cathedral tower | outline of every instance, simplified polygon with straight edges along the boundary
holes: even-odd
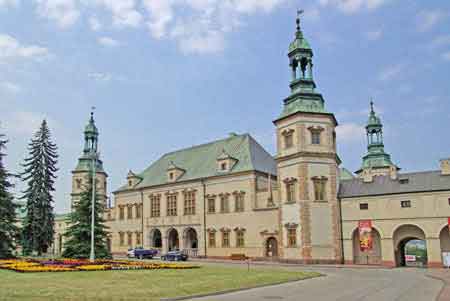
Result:
[[[399,169],[391,160],[391,156],[385,152],[383,138],[383,126],[380,117],[377,116],[374,110],[374,103],[371,101],[371,108],[368,121],[366,126],[366,130],[368,147],[368,152],[363,158],[362,167],[355,173],[366,182],[371,182],[374,176],[385,175],[389,175],[394,181],[397,177],[397,172]]]
[[[107,200],[107,175],[103,168],[103,163],[100,159],[100,155],[98,151],[98,141],[99,133],[95,123],[93,111],[92,111],[89,121],[84,130],[84,148],[82,156],[78,159],[78,163],[76,167],[72,172],[72,191],[71,196],[72,204],[78,200],[79,200],[80,195],[88,184],[89,177],[93,171],[93,162],[95,162],[96,178],[96,190],[100,197],[106,204]]]
[[[277,164],[280,195],[280,220],[282,248],[282,258],[287,259],[296,259],[300,258],[307,263],[313,262],[334,263],[342,261],[342,255],[340,221],[340,210],[337,197],[338,179],[338,168],[340,161],[336,151],[336,138],[335,129],[337,122],[333,114],[325,110],[325,102],[321,94],[316,91],[316,86],[313,76],[313,50],[304,36],[300,26],[300,13],[299,13],[294,41],[290,44],[288,54],[292,78],[290,83],[291,95],[284,100],[284,107],[280,117],[274,121],[277,133]]]

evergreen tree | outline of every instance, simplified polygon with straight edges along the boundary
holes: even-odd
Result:
[[[16,225],[16,210],[19,206],[13,202],[13,197],[9,190],[13,185],[9,181],[9,175],[5,168],[3,159],[6,155],[1,151],[6,148],[5,146],[8,140],[4,140],[4,135],[0,134],[0,259],[11,258],[12,254],[15,249],[15,241],[18,236],[18,229]]]
[[[26,216],[23,223],[22,236],[22,245],[25,256],[36,251],[39,256],[47,252],[48,248],[52,245],[54,237],[54,221],[53,202],[54,182],[56,178],[56,167],[58,155],[56,145],[52,143],[50,131],[45,120],[44,120],[28,147],[29,153],[29,157],[25,159],[24,168],[22,175],[22,179],[27,182],[27,187],[22,198],[26,200]]]
[[[62,255],[65,258],[71,258],[86,259],[90,257],[91,245],[91,231],[92,197],[92,176],[90,176],[89,183],[84,191],[81,193],[79,201],[74,202],[72,211],[69,216],[68,220],[69,226],[65,234],[67,239],[64,245],[65,249]],[[95,213],[94,234],[95,256],[97,258],[112,258],[107,246],[107,229],[104,218],[105,206],[103,202],[99,200],[99,195],[95,194]]]

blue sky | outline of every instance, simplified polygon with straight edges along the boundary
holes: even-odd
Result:
[[[95,0],[0,0],[0,113],[1,129],[9,138],[7,165],[11,171],[18,172],[26,152],[26,145],[42,119],[47,118],[59,150],[60,158],[56,197],[56,211],[63,212],[70,206],[71,173],[82,150],[82,130],[88,119],[91,106],[97,106],[96,119],[100,132],[100,146],[105,168],[109,174],[110,188],[114,189],[124,182],[128,169],[140,172],[165,152],[226,137],[231,132],[250,133],[271,153],[276,152],[273,121],[281,111],[283,99],[289,95],[290,72],[288,66],[287,49],[294,36],[296,8],[306,9],[302,27],[314,50],[315,77],[318,89],[325,97],[327,110],[335,113],[340,125],[338,132],[339,154],[348,170],[357,170],[366,147],[363,126],[367,118],[369,98],[373,97],[385,125],[385,144],[394,161],[405,171],[437,169],[439,159],[450,156],[450,141],[448,131],[450,116],[450,1],[352,0]]]

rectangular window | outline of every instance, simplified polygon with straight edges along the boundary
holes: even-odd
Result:
[[[133,207],[132,205],[128,205],[127,208],[127,219],[132,219],[133,217]]]
[[[124,220],[125,212],[124,214],[125,208],[122,206],[120,206],[119,209],[119,218],[120,220]]]
[[[286,184],[287,202],[295,202],[295,184],[293,183],[288,183]]]
[[[244,207],[244,194],[242,193],[240,193],[235,195],[235,212],[243,212],[245,208]]]
[[[215,233],[214,231],[210,231],[208,234],[208,244],[210,248],[215,248],[216,246],[216,238]]]
[[[177,216],[177,196],[174,194],[167,196],[167,216]]]
[[[142,204],[137,204],[136,207],[136,219],[138,219],[142,218]]]
[[[311,131],[311,143],[315,145],[320,145],[321,143],[321,132],[319,131]]]
[[[127,233],[128,239],[128,246],[131,247],[132,245],[133,240],[132,237],[132,233],[130,232]]]
[[[360,210],[368,210],[368,203],[361,203],[359,204]]]
[[[318,201],[323,201],[327,198],[325,197],[326,191],[326,180],[324,179],[313,179],[315,196],[315,200]]]
[[[401,201],[401,207],[404,208],[410,208],[411,206],[411,201],[409,200],[405,201]]]
[[[236,247],[240,248],[244,247],[245,243],[244,235],[244,231],[237,231],[236,234]]]
[[[222,246],[223,248],[227,248],[230,247],[230,232],[222,232]]]
[[[124,246],[125,242],[125,233],[121,232],[119,234],[120,246]]]
[[[212,214],[215,213],[216,209],[215,211],[215,198],[212,198],[208,199],[208,213]]]
[[[141,233],[137,232],[136,233],[136,245],[139,246],[141,245]]]
[[[195,192],[191,191],[184,193],[184,215],[195,215]]]
[[[229,202],[228,195],[223,195],[220,197],[221,203],[221,212],[224,213],[228,213],[229,211]]]
[[[160,217],[160,197],[159,195],[157,196],[152,196],[150,197],[151,213],[151,217]]]
[[[291,148],[293,145],[293,133],[291,132],[287,133],[286,133],[284,137],[284,142],[286,150],[287,148]]]
[[[295,228],[288,228],[287,232],[288,240],[288,247],[296,247],[297,245],[297,229]]]

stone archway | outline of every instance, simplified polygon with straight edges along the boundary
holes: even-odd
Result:
[[[186,252],[189,256],[194,257],[198,255],[198,237],[197,233],[195,229],[190,227],[184,230],[183,240],[184,242],[184,252]]]
[[[427,257],[427,253],[426,238],[424,231],[416,225],[402,225],[395,230],[393,237],[395,255],[396,267],[409,266],[426,266],[428,261]]]
[[[374,227],[371,232],[372,238],[372,250],[365,252],[361,251],[360,245],[360,241],[359,230],[357,227],[353,232],[352,238],[353,250],[353,263],[361,265],[378,265],[382,264],[381,238],[380,234]]]
[[[266,240],[265,247],[265,256],[271,258],[278,257],[278,242],[276,238],[274,237],[270,237]]]
[[[179,235],[177,230],[173,228],[169,230],[168,235],[168,250],[170,251],[179,250]]]
[[[153,229],[150,233],[150,241],[151,247],[157,249],[161,249],[162,247],[162,235],[160,230],[158,229]]]
[[[450,251],[450,230],[448,226],[447,225],[441,229],[439,236],[440,241],[441,257],[443,252],[449,253]],[[442,259],[442,263],[444,263],[443,257]]]

